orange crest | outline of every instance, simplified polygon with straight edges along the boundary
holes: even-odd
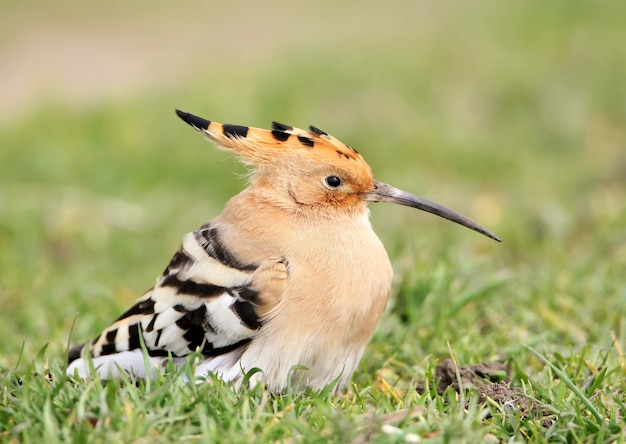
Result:
[[[213,122],[188,113],[176,110],[177,116],[202,133],[219,146],[238,155],[246,162],[262,169],[270,169],[281,168],[299,173],[325,168],[350,175],[356,182],[360,182],[365,189],[371,188],[373,179],[371,170],[363,158],[357,151],[326,132],[312,125],[308,131],[273,121],[271,130]]]

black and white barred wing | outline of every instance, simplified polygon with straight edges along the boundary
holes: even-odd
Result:
[[[201,351],[209,365],[204,367],[218,373],[227,372],[237,361],[262,324],[261,315],[277,303],[284,292],[288,277],[286,262],[279,258],[269,258],[254,264],[243,264],[220,243],[219,228],[208,225],[184,237],[183,242],[154,288],[145,293],[130,309],[87,346],[77,347],[70,351],[68,373],[86,377],[89,373],[88,363],[84,357],[85,348],[89,347],[94,367],[104,378],[117,377],[120,369],[143,378],[150,369],[145,369],[145,359],[141,347],[141,341],[145,344],[151,367],[159,365],[166,356],[181,358],[192,352]]]

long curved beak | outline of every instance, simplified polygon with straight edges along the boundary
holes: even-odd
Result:
[[[459,213],[427,199],[413,195],[381,182],[374,181],[374,189],[365,195],[367,201],[372,202],[388,202],[407,206],[431,213],[466,227],[497,241],[502,242],[500,238],[479,224],[465,216]]]

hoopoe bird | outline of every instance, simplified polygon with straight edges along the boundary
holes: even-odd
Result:
[[[357,151],[314,125],[307,131],[273,121],[271,130],[213,122],[176,109],[178,116],[221,148],[236,155],[254,169],[248,188],[229,200],[222,213],[196,231],[187,234],[155,286],[90,343],[70,349],[67,373],[88,378],[91,367],[104,378],[116,378],[122,370],[141,378],[164,367],[170,358],[180,366],[187,355],[198,351],[202,357],[194,372],[199,376],[214,373],[223,380],[240,385],[246,371],[258,368],[251,381],[264,383],[269,391],[281,392],[290,381],[293,386],[321,389],[334,382],[334,393],[346,385],[355,371],[387,302],[392,283],[392,268],[386,251],[369,223],[369,202],[390,202],[430,212],[500,241],[498,237],[471,219],[429,200],[418,197],[373,179],[371,168]]]

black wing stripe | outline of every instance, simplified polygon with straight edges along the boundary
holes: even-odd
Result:
[[[195,325],[203,326],[203,322],[195,322],[198,320],[194,316],[195,311],[187,311],[187,314],[182,316],[176,321],[176,325],[183,330],[187,330],[191,328]],[[203,304],[204,311],[207,312],[205,307]],[[197,309],[200,310],[202,309]]]
[[[194,351],[201,347],[206,340],[206,336],[205,335],[207,331],[215,332],[214,328],[209,323],[207,319],[207,307],[203,304],[195,310],[189,310],[182,305],[179,304],[173,307],[177,311],[185,314],[176,321],[176,325],[185,332],[182,337],[188,342],[187,346],[190,351]]]
[[[205,331],[202,327],[197,325],[193,325],[184,333],[183,337],[188,343],[188,348],[190,351],[194,351],[201,347],[206,340],[205,335]]]
[[[154,313],[154,309],[155,301],[150,298],[141,300],[132,307],[118,318],[117,321],[127,318],[134,315],[146,315]]]
[[[256,303],[258,299],[259,293],[259,291],[246,287],[236,288],[236,294],[238,298],[249,302]]]
[[[237,301],[232,304],[231,308],[238,316],[245,325],[252,330],[256,330],[261,326],[261,322],[256,313],[254,307],[251,303],[242,301]]]
[[[146,332],[151,332],[154,330],[154,326],[156,321],[158,317],[158,314],[154,314],[151,320],[146,328]]]
[[[69,350],[68,357],[68,366],[73,361],[80,358],[82,356],[82,352],[86,344],[82,344],[73,347]]]
[[[200,246],[213,258],[219,261],[226,266],[240,270],[247,271],[253,271],[258,267],[254,264],[245,264],[238,260],[231,252],[226,249],[220,241],[220,238],[218,228],[206,225],[202,228],[194,233],[196,239]]]
[[[115,341],[117,336],[118,330],[119,329],[115,328],[110,330],[106,333],[105,339],[106,338],[107,343],[115,343]]]
[[[186,253],[181,247],[174,255],[163,273],[163,277],[169,274],[175,269],[180,269],[185,267],[193,262],[193,258],[186,254]]]
[[[160,349],[149,349],[148,352],[149,356],[154,357],[167,357],[170,353],[168,350],[162,349],[158,348]],[[171,353],[173,357],[180,357],[174,353]]]
[[[129,336],[128,341],[128,350],[133,350],[139,348],[141,343],[140,340],[140,333],[141,335],[140,324],[136,323],[129,326],[128,329]]]
[[[251,340],[251,338],[247,338],[235,343],[224,347],[214,348],[210,342],[206,342],[202,350],[202,354],[212,357],[227,353],[240,347],[246,346]]]
[[[175,288],[177,294],[182,294],[204,298],[209,298],[218,296],[224,293],[225,289],[224,287],[217,286],[210,284],[203,284],[195,282],[191,280],[180,280],[176,274],[167,276],[161,283],[161,286]]]
[[[155,339],[154,346],[157,347],[159,346],[159,342],[163,331],[163,329],[159,329],[157,332],[157,335]]]
[[[116,343],[105,343],[101,348],[99,355],[107,355],[117,353],[117,348],[115,344]]]

